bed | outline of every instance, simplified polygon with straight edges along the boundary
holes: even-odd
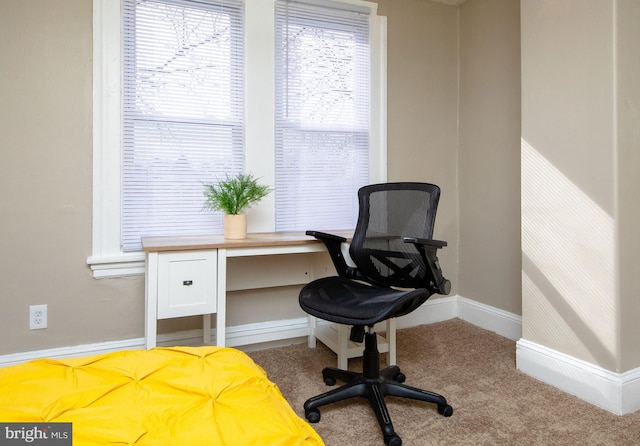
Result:
[[[43,359],[0,369],[0,422],[72,422],[73,446],[104,444],[145,445],[227,445],[231,446],[252,445],[278,446],[309,445],[323,445],[322,440],[306,421],[296,415],[275,384],[268,379],[265,372],[244,353],[235,349],[205,346],[194,347],[157,348],[149,350],[129,350],[88,357],[59,360]]]

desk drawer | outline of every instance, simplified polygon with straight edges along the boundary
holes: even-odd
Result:
[[[216,313],[217,250],[209,250],[207,251],[192,251],[160,253],[158,257],[158,302],[157,315],[158,319]]]

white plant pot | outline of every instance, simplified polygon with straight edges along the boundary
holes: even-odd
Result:
[[[224,217],[224,239],[245,239],[247,236],[247,218],[246,214],[225,214]]]

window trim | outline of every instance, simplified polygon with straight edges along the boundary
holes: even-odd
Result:
[[[120,246],[121,226],[121,134],[122,40],[121,36],[122,6],[120,1],[106,0],[93,0],[93,180],[92,255],[86,259],[95,278],[116,277],[145,274],[145,256],[143,252],[123,253]],[[256,0],[245,0],[245,117],[246,121],[245,148],[245,169],[269,184],[275,184],[274,153],[274,32],[275,9],[274,1]],[[371,107],[369,179],[371,183],[387,181],[386,125],[386,17],[377,15],[377,3],[360,0],[333,0],[332,2],[359,6],[370,10],[371,24]],[[258,205],[249,210],[249,232],[272,232],[275,227],[275,201],[273,193]],[[262,119],[266,115],[272,119]]]

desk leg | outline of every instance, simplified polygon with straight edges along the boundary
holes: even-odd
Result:
[[[311,348],[315,348],[316,346],[316,335],[315,335],[317,323],[317,319],[313,316],[308,316],[309,333],[308,338],[308,347]]]
[[[397,365],[396,348],[396,318],[391,318],[387,320],[386,334],[386,338],[389,346],[388,349],[388,360],[387,362],[389,366],[393,365]]]
[[[147,253],[146,258],[145,291],[145,348],[150,349],[156,347],[157,331],[157,311],[158,289],[158,253]]]
[[[335,327],[337,330],[337,348],[336,352],[337,356],[337,366],[339,369],[348,370],[348,364],[349,354],[348,350],[350,345],[350,334],[351,330],[349,326],[341,324],[336,324]]]
[[[223,347],[226,345],[225,330],[226,332],[226,293],[227,271],[227,250],[220,248],[217,251],[218,255],[217,262],[217,299],[216,322],[216,345]]]
[[[205,314],[201,317],[203,317],[203,342],[206,346],[207,345],[211,343],[211,314]]]

